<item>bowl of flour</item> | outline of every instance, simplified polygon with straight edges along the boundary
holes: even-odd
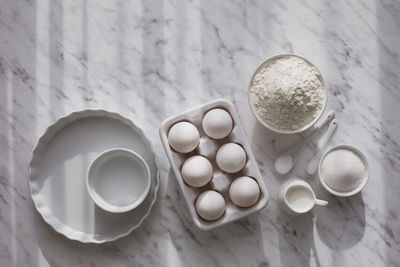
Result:
[[[250,81],[248,93],[250,107],[257,120],[268,129],[283,134],[291,134],[303,132],[315,124],[324,112],[327,102],[327,92],[325,83],[318,69],[310,62],[304,58],[296,55],[288,54],[281,54],[268,59],[259,66],[253,75]]]

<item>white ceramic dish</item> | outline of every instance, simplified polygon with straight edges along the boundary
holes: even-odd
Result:
[[[89,166],[86,177],[86,185],[89,193],[93,201],[101,208],[107,211],[118,213],[130,211],[142,203],[146,197],[150,189],[151,183],[151,175],[149,167],[143,158],[135,152],[127,149],[117,148],[105,151],[96,157]]]
[[[153,151],[151,143],[145,136],[141,129],[136,126],[128,119],[118,114],[102,110],[86,110],[75,112],[58,120],[46,130],[33,151],[32,159],[29,166],[29,184],[34,205],[45,221],[58,232],[73,240],[77,240],[82,242],[101,243],[114,240],[127,235],[139,226],[149,214],[156,199],[159,183],[157,159]],[[151,185],[149,193],[143,202],[132,211],[124,213],[111,213],[97,207],[90,197],[86,187],[85,176],[89,164],[95,156],[104,151],[115,147],[133,150],[142,156],[149,166],[151,174]]]
[[[262,63],[260,65],[255,71],[252,76],[249,83],[248,90],[248,102],[251,110],[253,114],[256,118],[263,126],[272,131],[277,133],[284,134],[294,134],[303,132],[307,130],[315,124],[320,118],[324,112],[327,104],[328,98],[328,94],[325,82],[319,70],[315,65],[305,58],[294,54],[281,54],[272,57],[266,60]],[[254,109],[253,105],[250,98],[250,90],[255,76],[259,71],[262,68],[270,64],[274,60],[281,57],[285,57],[287,56],[291,56],[300,58],[304,60],[312,66],[316,68],[320,75],[321,80],[325,94],[325,100],[324,105],[319,114],[315,118],[315,119],[308,124],[296,130],[292,131],[284,131],[276,129],[269,125],[261,119],[257,113]]]
[[[369,165],[367,159],[363,153],[358,149],[355,147],[351,145],[341,144],[343,145],[337,145],[329,149],[324,153],[319,162],[318,169],[318,174],[319,180],[325,189],[332,194],[341,197],[349,197],[354,195],[358,193],[364,188],[368,181],[369,177]],[[354,189],[354,190],[347,192],[342,192],[336,191],[328,186],[324,181],[322,178],[321,173],[321,164],[326,155],[332,151],[341,148],[343,148],[348,149],[354,152],[361,157],[366,167],[366,174],[363,179],[359,186]]]
[[[209,230],[239,219],[261,210],[267,205],[269,198],[269,194],[250,147],[244,132],[240,124],[239,118],[232,104],[224,99],[219,99],[191,109],[179,115],[166,119],[162,124],[160,128],[160,136],[168,158],[182,193],[185,199],[194,223],[200,228],[204,230]],[[213,176],[210,182],[204,186],[199,188],[193,188],[184,183],[180,170],[183,163],[189,157],[198,154],[204,156],[209,159],[213,167]],[[194,151],[184,154],[175,152],[169,145],[167,136],[170,128],[176,123],[182,121],[188,121],[194,124],[200,132],[200,144]],[[240,176],[249,176],[255,179],[260,188],[260,196],[257,202],[249,208],[241,208],[235,205],[229,198],[229,188],[232,181]],[[231,174],[221,171],[217,166],[215,158],[215,154],[220,146],[229,142],[239,143],[244,149],[247,155],[247,161],[245,167],[237,173]],[[229,112],[233,120],[233,128],[230,134],[225,138],[218,140],[209,138],[204,132],[202,128],[202,119],[206,112],[214,108],[222,108]],[[207,221],[201,218],[197,213],[195,207],[196,200],[199,195],[206,190],[214,190],[220,192],[224,198],[226,203],[225,213],[218,219],[214,221]]]

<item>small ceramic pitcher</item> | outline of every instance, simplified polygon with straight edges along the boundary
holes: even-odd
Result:
[[[298,179],[293,179],[284,183],[281,188],[278,198],[279,204],[282,209],[287,213],[291,215],[296,215],[303,214],[311,210],[315,205],[324,206],[328,204],[328,202],[323,200],[317,199],[314,192],[311,187],[308,183],[302,180]]]

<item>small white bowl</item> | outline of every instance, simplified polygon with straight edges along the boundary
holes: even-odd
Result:
[[[120,213],[129,211],[141,204],[148,194],[151,183],[151,175],[149,167],[143,158],[138,154],[130,150],[121,148],[117,148],[104,151],[92,160],[88,168],[86,176],[86,185],[90,196],[97,206],[107,211],[115,213]]]
[[[318,169],[318,174],[319,180],[325,189],[332,194],[336,196],[343,197],[349,197],[354,195],[358,193],[364,188],[368,181],[369,177],[369,165],[367,159],[363,153],[358,149],[351,145],[343,144],[341,145],[337,145],[329,149],[324,153],[319,162]],[[366,173],[361,183],[354,189],[352,191],[344,192],[337,191],[329,187],[322,178],[321,171],[321,166],[322,162],[326,156],[327,155],[332,151],[341,148],[348,149],[360,156],[360,157],[363,161],[366,167]]]
[[[328,94],[325,82],[320,71],[315,65],[305,58],[298,55],[292,54],[281,54],[272,57],[262,62],[254,72],[250,80],[248,88],[248,102],[251,110],[253,114],[260,123],[266,128],[276,133],[283,134],[294,134],[303,132],[307,130],[315,124],[321,117],[324,112],[327,105],[328,98]],[[296,130],[288,131],[280,130],[273,127],[261,119],[259,115],[254,108],[253,104],[250,98],[250,91],[254,78],[259,71],[266,66],[267,66],[276,59],[283,57],[296,57],[302,59],[308,63],[312,66],[316,68],[320,76],[323,87],[325,93],[325,97],[323,107],[317,115],[311,122],[304,126]]]

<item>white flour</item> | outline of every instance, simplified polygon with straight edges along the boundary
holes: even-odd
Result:
[[[316,68],[301,58],[294,56],[284,56],[276,59],[268,65],[260,69],[254,77],[250,90],[250,102],[258,116],[262,120],[268,125],[275,129],[283,131],[290,131],[297,130],[305,126],[315,119],[320,113],[324,106],[326,95],[319,72]]]

